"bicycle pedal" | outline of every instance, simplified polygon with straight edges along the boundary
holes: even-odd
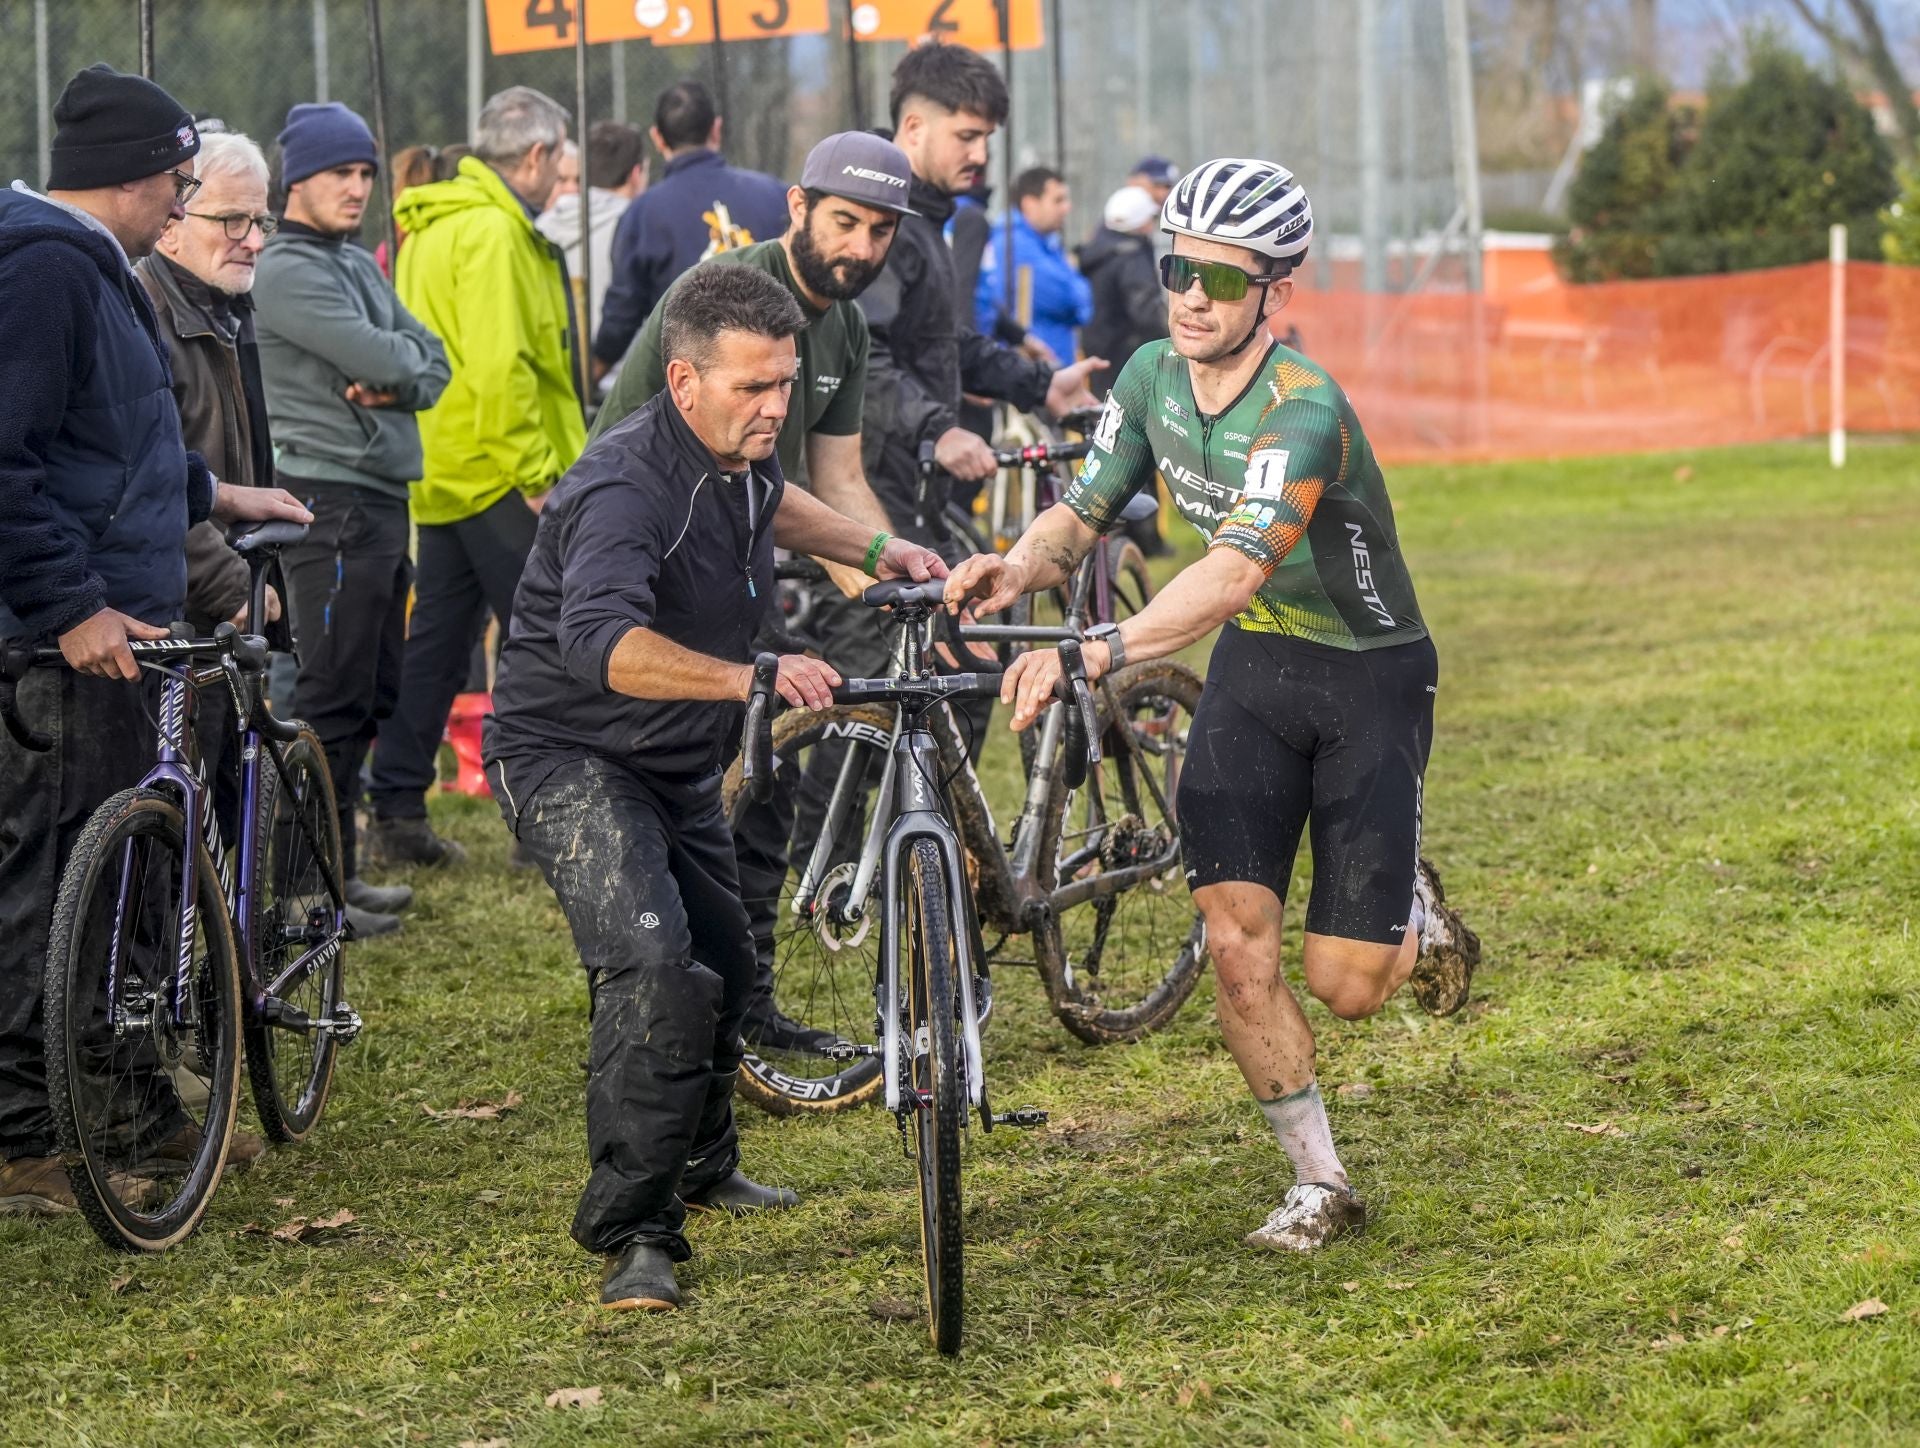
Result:
[[[1002,1114],[997,1114],[992,1117],[993,1124],[997,1126],[1002,1125],[1020,1128],[1034,1128],[1045,1125],[1049,1119],[1048,1111],[1035,1108],[1021,1108]]]
[[[339,1004],[321,1028],[334,1037],[340,1045],[347,1046],[353,1044],[363,1029],[363,1020],[353,1008],[343,1002]]]
[[[878,1057],[882,1052],[877,1046],[844,1042],[839,1042],[832,1046],[821,1048],[820,1053],[825,1059],[838,1063],[849,1063],[862,1058]]]

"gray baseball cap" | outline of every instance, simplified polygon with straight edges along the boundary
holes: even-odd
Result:
[[[910,163],[904,152],[892,142],[868,132],[852,131],[831,135],[812,148],[803,167],[800,184],[803,189],[820,190],[857,203],[906,215],[917,215],[908,204],[911,181]]]

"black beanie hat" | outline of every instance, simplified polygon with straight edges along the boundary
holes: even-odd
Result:
[[[200,136],[187,110],[156,84],[140,76],[121,73],[101,62],[78,72],[67,84],[53,110],[57,131],[52,143],[48,187],[57,190],[88,190],[141,179],[175,168],[200,150]]]

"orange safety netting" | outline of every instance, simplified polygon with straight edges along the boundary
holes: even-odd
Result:
[[[1549,274],[1475,298],[1460,294],[1388,295],[1297,287],[1279,327],[1298,326],[1304,350],[1346,389],[1379,456],[1388,461],[1447,461],[1689,448],[1817,435],[1830,427],[1830,267],[1818,264],[1709,277],[1568,287]],[[1846,268],[1846,427],[1857,432],[1920,430],[1920,269],[1850,262]]]

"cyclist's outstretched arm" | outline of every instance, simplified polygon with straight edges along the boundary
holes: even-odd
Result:
[[[991,554],[979,554],[962,561],[951,573],[943,599],[951,613],[973,599],[981,600],[978,612],[989,613],[1001,611],[1026,594],[1063,585],[1100,536],[1068,506],[1057,503],[1039,516],[1004,558]]]
[[[921,582],[946,576],[946,564],[936,552],[847,517],[800,488],[790,486],[783,492],[773,528],[777,546],[833,562],[871,570],[879,578],[908,578]]]

